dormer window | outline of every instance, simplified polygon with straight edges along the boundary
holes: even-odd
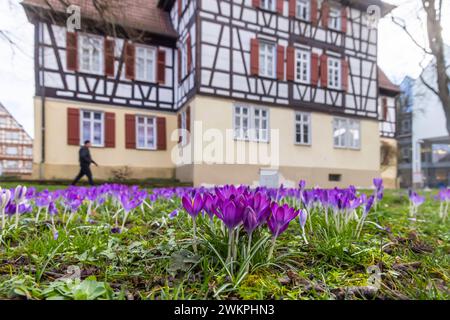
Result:
[[[260,8],[271,11],[275,11],[276,9],[276,5],[275,0],[261,0]]]
[[[310,19],[310,0],[296,0],[296,16],[297,18],[302,20],[309,21]]]
[[[337,7],[330,7],[328,23],[328,27],[331,29],[340,31],[342,28],[341,13],[341,9]]]
[[[103,38],[98,36],[81,34],[79,36],[79,70],[82,72],[97,74],[103,74]]]

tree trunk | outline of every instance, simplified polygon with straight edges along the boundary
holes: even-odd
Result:
[[[450,91],[449,87],[450,83],[450,78],[447,74],[445,57],[444,44],[442,36],[442,30],[440,18],[441,14],[437,16],[436,0],[422,0],[423,6],[427,15],[427,29],[430,49],[436,61],[437,91],[438,96],[442,104],[444,113],[446,117],[446,126],[449,135],[450,133]],[[439,7],[439,12],[441,13],[442,7],[440,2]]]

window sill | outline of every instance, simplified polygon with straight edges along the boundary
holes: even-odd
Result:
[[[294,144],[295,146],[310,147],[312,146],[312,143],[301,143],[295,142]]]
[[[84,70],[79,69],[77,72],[78,74],[83,75],[91,76],[94,75],[98,76],[102,76],[106,77],[106,76],[103,71],[97,72],[90,71]]]
[[[259,140],[253,139],[237,138],[235,136],[234,141],[247,142],[260,143],[265,144],[269,144],[270,142],[270,140]]]
[[[148,148],[140,147],[136,147],[136,150],[145,151],[157,151],[157,148]]]
[[[342,150],[357,151],[361,151],[361,150],[360,146],[359,148],[349,147],[338,146],[334,146],[334,149]]]
[[[271,80],[277,80],[276,76],[270,76],[257,74],[259,75],[256,77],[262,78],[260,79]]]

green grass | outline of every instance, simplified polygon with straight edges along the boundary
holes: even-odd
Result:
[[[418,222],[408,221],[408,203],[406,191],[387,191],[376,212],[369,213],[368,220],[388,229],[381,230],[371,223],[365,224],[361,237],[356,240],[349,234],[334,235],[327,233],[319,219],[313,219],[313,232],[307,231],[308,245],[303,241],[298,221],[293,221],[288,230],[277,239],[273,261],[267,259],[270,241],[265,242],[266,232],[255,235],[253,254],[246,265],[242,258],[233,268],[224,261],[227,254],[226,233],[221,232],[219,222],[212,226],[206,217],[198,219],[198,254],[193,253],[192,221],[183,211],[172,221],[167,216],[180,203],[158,202],[150,209],[136,211],[129,217],[126,233],[111,234],[111,216],[102,207],[93,217],[95,224],[85,224],[82,216],[77,216],[65,231],[63,223],[57,223],[59,238],[55,241],[48,221],[33,222],[31,216],[23,217],[20,229],[7,231],[0,244],[0,299],[243,299],[449,299],[450,261],[450,222],[442,223],[438,216],[438,204],[429,198],[419,209]],[[374,293],[368,289],[370,275],[366,269],[376,265],[382,273],[380,289]],[[72,281],[56,280],[78,267],[82,278]],[[238,244],[238,257],[245,253],[247,242]],[[255,246],[259,238],[261,246]]]

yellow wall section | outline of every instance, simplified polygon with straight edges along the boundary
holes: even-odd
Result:
[[[134,167],[142,174],[142,178],[157,176],[154,169],[167,169],[174,170],[176,166],[172,163],[170,150],[176,145],[176,141],[170,141],[171,134],[177,127],[176,114],[167,112],[156,112],[127,107],[120,107],[51,99],[46,99],[45,106],[46,129],[45,133],[46,155],[45,163],[50,168],[47,170],[59,170],[57,166],[67,166],[73,172],[78,164],[78,153],[79,147],[67,145],[67,107],[115,113],[116,128],[116,148],[91,148],[91,154],[93,158],[101,167],[116,168],[125,166]],[[162,116],[166,118],[167,150],[163,151],[125,149],[125,117],[126,113],[150,116]],[[35,136],[34,163],[39,164],[41,160],[41,122],[42,112],[40,98],[35,98]],[[53,176],[58,179],[61,174],[46,173],[46,177]],[[106,179],[109,174],[104,170],[99,170]],[[148,175],[144,174],[146,168],[151,169]],[[34,174],[38,174],[37,168]],[[168,175],[166,170],[164,176]]]
[[[312,142],[310,146],[295,145],[294,119],[295,111],[289,108],[271,107],[269,113],[270,129],[279,129],[280,145],[280,166],[297,167],[332,168],[379,171],[380,165],[380,143],[378,121],[362,119],[360,120],[361,130],[361,150],[339,149],[333,147],[333,133],[332,128],[333,116],[322,113],[311,113]],[[201,96],[197,96],[191,104],[192,121],[203,121],[203,131],[212,128],[216,128],[221,130],[232,129],[233,123],[233,100],[217,99]]]

